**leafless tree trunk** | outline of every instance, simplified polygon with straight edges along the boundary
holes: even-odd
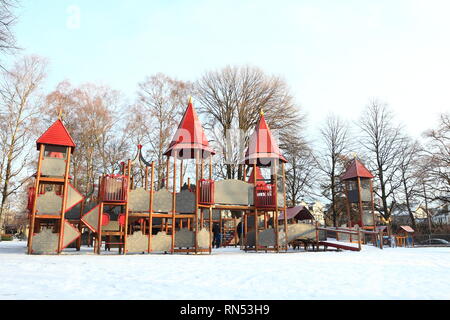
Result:
[[[288,162],[286,165],[286,197],[287,203],[291,206],[295,206],[307,198],[311,199],[314,195],[314,189],[315,183],[318,173],[316,168],[312,149],[308,145],[298,134],[292,134],[280,146],[284,151],[284,156]]]
[[[17,18],[13,10],[18,6],[18,0],[0,0],[0,52],[5,54],[9,54],[15,52],[18,48],[16,45],[16,39],[12,29],[16,22]],[[0,68],[5,69],[2,62],[0,63]]]
[[[377,208],[386,221],[390,218],[392,208],[395,204],[393,198],[397,189],[401,187],[402,181],[399,175],[399,168],[401,161],[401,155],[403,139],[401,127],[393,123],[393,116],[387,105],[378,101],[373,100],[363,113],[358,126],[362,130],[361,148],[366,151],[366,156],[369,167],[376,176],[376,181],[379,189],[374,188],[374,192],[381,200],[381,207]]]
[[[53,122],[58,111],[62,109],[63,121],[75,142],[77,150],[72,157],[72,164],[75,187],[86,195],[91,194],[97,182],[97,177],[103,173],[114,173],[119,170],[120,164],[128,155],[129,151],[127,142],[129,131],[124,127],[125,122],[122,116],[125,112],[122,96],[119,92],[108,87],[91,84],[84,84],[78,87],[73,87],[67,80],[58,85],[55,91],[47,95],[46,115],[49,115],[46,126]]]
[[[420,187],[417,175],[418,165],[418,160],[420,148],[419,143],[410,139],[405,139],[402,146],[399,165],[400,179],[401,179],[403,192],[399,192],[401,197],[404,200],[414,229],[416,228],[416,223],[413,211],[412,204],[414,200],[415,196],[419,191],[418,187]]]
[[[257,123],[261,111],[265,112],[268,123],[271,129],[280,131],[280,138],[285,133],[299,131],[303,120],[299,113],[299,109],[294,100],[285,82],[279,77],[266,75],[263,71],[258,68],[249,66],[237,67],[228,66],[220,70],[207,72],[196,82],[197,97],[201,104],[200,112],[206,119],[205,127],[209,130],[210,136],[214,137],[216,148],[222,153],[223,161],[219,166],[222,170],[222,178],[234,178],[243,179],[244,174],[242,166],[243,154],[248,143],[249,135]]]
[[[331,212],[333,219],[333,225],[337,227],[337,218],[338,214],[337,209],[337,195],[341,192],[340,183],[340,175],[344,172],[346,156],[349,150],[348,125],[335,115],[331,115],[327,117],[326,122],[320,131],[324,149],[318,159],[317,158],[318,167],[322,173],[323,178],[322,189],[322,193],[327,199],[331,201]]]
[[[0,121],[1,130],[0,137],[0,184],[1,192],[0,215],[0,222],[10,196],[20,189],[26,179],[22,175],[25,169],[30,162],[31,140],[34,126],[35,126],[38,108],[39,104],[38,99],[38,92],[46,76],[46,68],[47,64],[45,60],[36,56],[29,56],[19,60],[10,71],[3,71],[0,87],[1,98]]]
[[[177,128],[182,115],[186,107],[192,86],[188,83],[173,79],[163,74],[157,74],[147,78],[146,81],[139,83],[138,100],[131,110],[131,115],[129,118],[128,125],[133,134],[133,141],[136,145],[139,144],[151,146],[148,155],[156,164],[156,175],[157,183],[156,188],[160,189],[167,181],[165,166],[166,160],[163,154],[167,149],[172,138]]]
[[[424,155],[424,159],[427,169],[428,175],[428,180],[434,182],[427,187],[431,193],[431,200],[449,204],[450,202],[450,113],[445,113],[440,116],[439,127],[434,130],[429,130],[425,133],[426,141],[426,147],[423,151]]]

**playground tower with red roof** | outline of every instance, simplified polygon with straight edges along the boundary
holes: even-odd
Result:
[[[244,163],[247,168],[245,172],[251,167],[251,175],[248,182],[253,184],[253,192],[254,206],[253,210],[247,210],[244,218],[246,229],[251,231],[246,233],[244,250],[249,251],[274,251],[287,250],[289,241],[287,216],[285,213],[287,209],[286,202],[286,189],[285,164],[287,161],[282,154],[276,141],[267,123],[263,111],[254,131],[249,140],[249,145],[245,154]],[[270,170],[270,179],[264,179],[261,170],[263,168]],[[269,241],[273,245],[267,245],[267,238],[273,238],[274,241]]]
[[[75,143],[59,117],[41,136],[36,142],[39,153],[37,169],[35,176],[34,186],[29,188],[28,205],[30,224],[28,240],[28,254],[58,254],[80,237],[80,217],[71,220],[65,215],[85,198],[70,184],[70,166],[71,156],[75,149]],[[77,247],[78,251],[80,244],[78,241]],[[78,228],[73,225],[78,223]]]
[[[371,230],[375,229],[376,224],[375,219],[373,188],[373,174],[364,166],[362,162],[355,157],[349,164],[345,172],[341,177],[342,183],[343,181],[346,200],[346,207],[349,223],[349,227],[353,227],[357,224],[360,228]]]

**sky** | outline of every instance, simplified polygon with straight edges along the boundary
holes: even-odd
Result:
[[[194,81],[205,71],[219,69],[228,65],[250,64],[262,68],[266,73],[281,76],[288,84],[302,111],[308,117],[306,137],[315,137],[327,114],[334,113],[351,122],[355,122],[372,98],[387,102],[395,114],[396,120],[404,123],[406,133],[418,138],[424,130],[436,126],[439,113],[450,111],[450,18],[450,1],[446,0],[317,0],[273,1],[229,0],[225,1],[181,0],[164,1],[154,0],[95,0],[21,0],[21,6],[17,11],[19,19],[15,28],[18,44],[24,49],[22,54],[37,54],[48,58],[50,66],[46,87],[51,90],[61,81],[67,79],[76,84],[91,82],[108,85],[123,92],[130,100],[134,99],[138,83],[150,75],[161,72],[178,79]]]

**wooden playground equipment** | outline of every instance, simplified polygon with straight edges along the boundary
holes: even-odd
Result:
[[[352,163],[343,178],[346,183],[347,207],[350,223],[347,229],[322,228],[311,223],[303,223],[289,216],[286,200],[285,160],[262,114],[251,138],[243,162],[244,180],[229,179],[217,181],[213,178],[212,158],[216,153],[210,146],[190,98],[187,108],[171,142],[164,154],[166,160],[164,185],[158,189],[155,177],[155,163],[146,161],[143,155],[143,147],[139,144],[135,158],[121,163],[120,174],[105,174],[100,177],[95,202],[86,203],[83,197],[70,183],[70,163],[75,144],[59,118],[37,141],[39,156],[35,182],[29,193],[30,233],[27,253],[43,254],[60,253],[76,241],[75,248],[80,251],[82,230],[87,228],[94,237],[93,251],[98,255],[104,250],[118,249],[118,254],[147,253],[175,253],[212,254],[212,228],[214,223],[219,223],[223,235],[222,245],[239,245],[244,252],[286,252],[295,240],[315,246],[338,247],[326,242],[326,232],[336,232],[336,240],[347,240],[358,243],[360,247],[367,237],[377,238],[373,216],[372,176],[357,159]],[[194,165],[195,182],[185,181],[183,172],[188,164]],[[238,218],[241,226],[238,231]]]

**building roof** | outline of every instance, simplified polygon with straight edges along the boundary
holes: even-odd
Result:
[[[414,230],[409,226],[400,226],[400,228],[409,233],[414,233]]]
[[[63,146],[72,147],[72,153],[76,145],[72,138],[64,125],[60,119],[59,119],[53,123],[41,136],[36,142],[38,151],[41,144]]]
[[[305,206],[298,206],[294,207],[288,208],[286,210],[287,215],[287,219],[291,219],[295,218],[300,221],[305,220],[314,220],[315,218]],[[278,220],[284,220],[284,212],[281,212],[278,218]]]
[[[282,154],[274,138],[266,121],[263,112],[254,132],[250,138],[249,142],[249,146],[245,154],[245,164],[252,164],[256,162],[259,165],[266,166],[271,164],[274,159],[278,159],[282,162],[286,163],[287,161]]]
[[[346,180],[356,178],[358,177],[363,178],[367,178],[371,179],[375,177],[372,174],[359,160],[355,158],[349,165],[347,168],[346,172],[341,176],[341,180]]]
[[[214,155],[215,151],[210,147],[202,126],[195,110],[191,99],[190,99],[186,110],[175,134],[167,150],[163,155],[172,156],[176,155],[181,158],[195,158],[193,150],[202,150],[201,157],[206,157],[210,155]]]

